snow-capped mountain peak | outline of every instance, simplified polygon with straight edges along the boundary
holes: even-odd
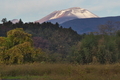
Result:
[[[10,21],[14,24],[19,23],[19,20],[18,19],[14,19]]]
[[[95,18],[99,16],[97,16],[85,9],[77,7],[73,7],[73,8],[66,9],[52,12],[52,13],[45,17],[37,21],[34,22],[38,22],[40,23],[47,22],[55,22],[62,23],[67,21],[70,20],[78,18]]]

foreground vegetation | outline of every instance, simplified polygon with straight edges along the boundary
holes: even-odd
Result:
[[[35,23],[26,23],[24,24],[20,19],[19,23],[13,24],[9,21],[7,23],[6,19],[1,25],[0,23],[0,75],[0,79],[6,79],[37,80],[119,80],[120,78],[120,63],[119,65],[120,59],[120,25],[117,24],[119,23],[114,23],[115,25],[111,22],[108,23],[99,27],[99,32],[87,34],[80,35],[78,34],[70,28],[66,28],[60,27],[58,23],[54,24],[50,23],[41,23],[43,24]],[[119,64],[114,64],[117,63]]]
[[[50,63],[32,63],[34,64],[30,64],[14,65],[0,65],[0,75],[1,79],[14,79],[31,80],[119,80],[120,78],[120,64],[112,64],[102,65],[98,64],[97,66],[97,64],[95,65],[91,64],[87,65],[64,64],[59,63],[58,65],[58,63],[54,64]]]

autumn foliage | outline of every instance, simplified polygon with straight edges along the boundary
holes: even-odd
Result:
[[[0,37],[0,63],[4,63],[9,64],[17,63],[19,64],[27,62],[34,62],[36,57],[44,52],[41,51],[41,49],[38,50],[33,47],[33,43],[31,38],[31,34],[29,34],[25,32],[24,32],[22,28],[17,28],[12,30],[11,30],[7,32],[7,37]]]

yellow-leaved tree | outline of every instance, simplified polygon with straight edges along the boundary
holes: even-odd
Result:
[[[12,30],[11,30],[7,32],[7,37],[0,37],[0,63],[4,63],[9,64],[17,63],[20,64],[28,62],[34,62],[36,59],[38,57],[44,53],[40,48],[39,51],[33,47],[33,42],[31,38],[32,35],[25,32],[24,31],[22,28],[17,28]]]

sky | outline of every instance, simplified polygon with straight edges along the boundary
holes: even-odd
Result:
[[[53,12],[53,11],[66,9],[74,7],[78,7],[86,9],[98,16],[101,17],[116,16],[120,16],[120,0],[0,0],[0,20],[4,19],[2,18],[7,18],[7,20],[18,19],[22,19],[23,22],[33,22],[40,19]]]

